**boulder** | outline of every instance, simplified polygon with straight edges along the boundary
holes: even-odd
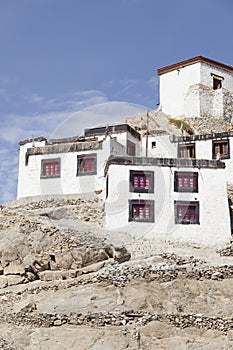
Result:
[[[19,275],[23,276],[25,274],[25,270],[21,263],[17,260],[17,261],[10,262],[9,265],[4,268],[4,274],[5,276],[10,275]]]
[[[131,255],[128,251],[124,246],[120,247],[114,247],[114,251],[113,256],[114,260],[119,263],[122,263],[126,261],[130,260],[131,256]]]
[[[8,275],[7,278],[8,286],[20,284],[24,282],[25,280],[26,279],[22,276],[18,275]]]
[[[83,263],[83,255],[81,251],[77,249],[73,249],[71,252],[71,254],[76,264],[80,264],[81,267]]]
[[[32,255],[28,255],[24,258],[23,263],[24,268],[28,271],[33,272],[36,276],[38,273],[39,272],[47,270],[50,270],[50,257],[48,256],[42,258],[33,254]]]
[[[8,284],[8,282],[7,277],[3,276],[0,276],[0,289],[3,288],[5,288]]]
[[[49,271],[44,271],[39,273],[39,277],[41,281],[49,281],[60,280],[64,280],[70,278],[75,278],[77,275],[77,271],[75,270],[56,271],[51,271],[53,270]]]
[[[10,262],[17,260],[19,258],[18,253],[16,247],[8,247],[8,248],[3,250],[2,252],[2,256],[1,261],[3,267],[7,266]]]
[[[105,261],[102,261],[92,264],[89,265],[84,267],[84,268],[78,270],[78,274],[85,274],[98,271],[99,270],[104,267],[105,263]]]
[[[67,270],[71,269],[72,264],[74,260],[72,255],[70,252],[67,252],[63,253],[54,254],[54,260],[56,261],[51,260],[50,263],[51,270]]]

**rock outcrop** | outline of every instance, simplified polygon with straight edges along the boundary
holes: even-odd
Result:
[[[96,350],[135,349],[229,349],[233,348],[233,321],[231,311],[233,296],[232,286],[233,272],[233,261],[231,245],[221,249],[177,242],[144,239],[134,240],[126,235],[106,231],[101,227],[104,219],[101,201],[97,198],[91,199],[80,198],[73,199],[56,198],[45,199],[25,204],[18,202],[4,206],[0,214],[0,348],[8,350],[67,349],[92,349]]]

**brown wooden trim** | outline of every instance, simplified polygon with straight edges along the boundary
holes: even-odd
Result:
[[[196,57],[182,61],[178,63],[174,64],[161,68],[157,70],[158,75],[160,75],[168,72],[174,70],[196,63],[201,62],[206,63],[227,71],[233,72],[233,67],[219,62],[211,59],[206,58],[202,56],[198,56]]]

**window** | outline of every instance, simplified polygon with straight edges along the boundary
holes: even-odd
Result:
[[[216,90],[221,89],[222,87],[222,82],[224,79],[224,78],[215,74],[211,73],[211,75],[213,78],[213,89]]]
[[[226,159],[230,158],[229,145],[229,141],[230,140],[227,139],[223,140],[213,141],[213,159]]]
[[[153,193],[154,191],[154,172],[152,171],[148,171],[144,172],[142,171],[138,171],[130,170],[130,192],[150,193]]]
[[[196,172],[181,172],[175,171],[174,176],[174,191],[177,192],[198,192],[198,173]]]
[[[77,160],[77,176],[90,175],[95,175],[97,172],[97,155],[95,154],[81,154],[83,155],[78,155]]]
[[[41,161],[41,178],[55,178],[60,177],[60,158],[56,158],[58,159],[45,159]]]
[[[194,202],[196,201],[191,202],[177,201],[174,202],[175,216],[175,223],[178,224],[199,224],[199,202]]]
[[[156,148],[156,141],[152,141],[151,143],[151,147],[152,149]]]
[[[131,156],[135,156],[136,147],[134,143],[128,140],[127,141],[127,154]]]
[[[154,222],[154,201],[150,200],[147,201],[143,200],[129,200],[129,221],[140,222]]]
[[[178,146],[178,158],[195,158],[195,144],[181,144],[179,145]]]

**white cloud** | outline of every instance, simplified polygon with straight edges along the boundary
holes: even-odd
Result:
[[[152,76],[147,82],[147,83],[149,86],[150,87],[154,90],[157,90],[159,85],[159,78],[156,76]]]
[[[32,94],[31,97],[30,95],[28,99],[29,103],[40,103],[44,101],[44,98],[37,93]]]
[[[107,102],[107,98],[106,98],[105,94],[98,90],[84,90],[82,91],[75,91],[71,93],[53,97],[54,98],[47,99],[37,93],[31,94],[27,99],[30,104],[35,104],[43,110],[51,111],[57,110],[61,110],[72,111],[90,106],[91,105]]]
[[[61,96],[57,96],[51,99],[47,99],[37,93],[33,94],[27,98],[27,101],[37,106],[38,113],[26,114],[12,114],[2,116],[0,120],[0,180],[0,202],[5,202],[14,199],[16,195],[18,164],[18,141],[33,137],[42,136],[49,138],[59,126],[71,117],[76,112],[96,104],[105,103],[108,99],[101,91],[93,90],[77,91]],[[66,128],[66,132],[72,133],[66,136],[73,136],[73,133],[77,131],[77,135],[81,133],[86,120],[78,120],[77,118],[75,128]],[[1,88],[0,95],[1,97]]]

